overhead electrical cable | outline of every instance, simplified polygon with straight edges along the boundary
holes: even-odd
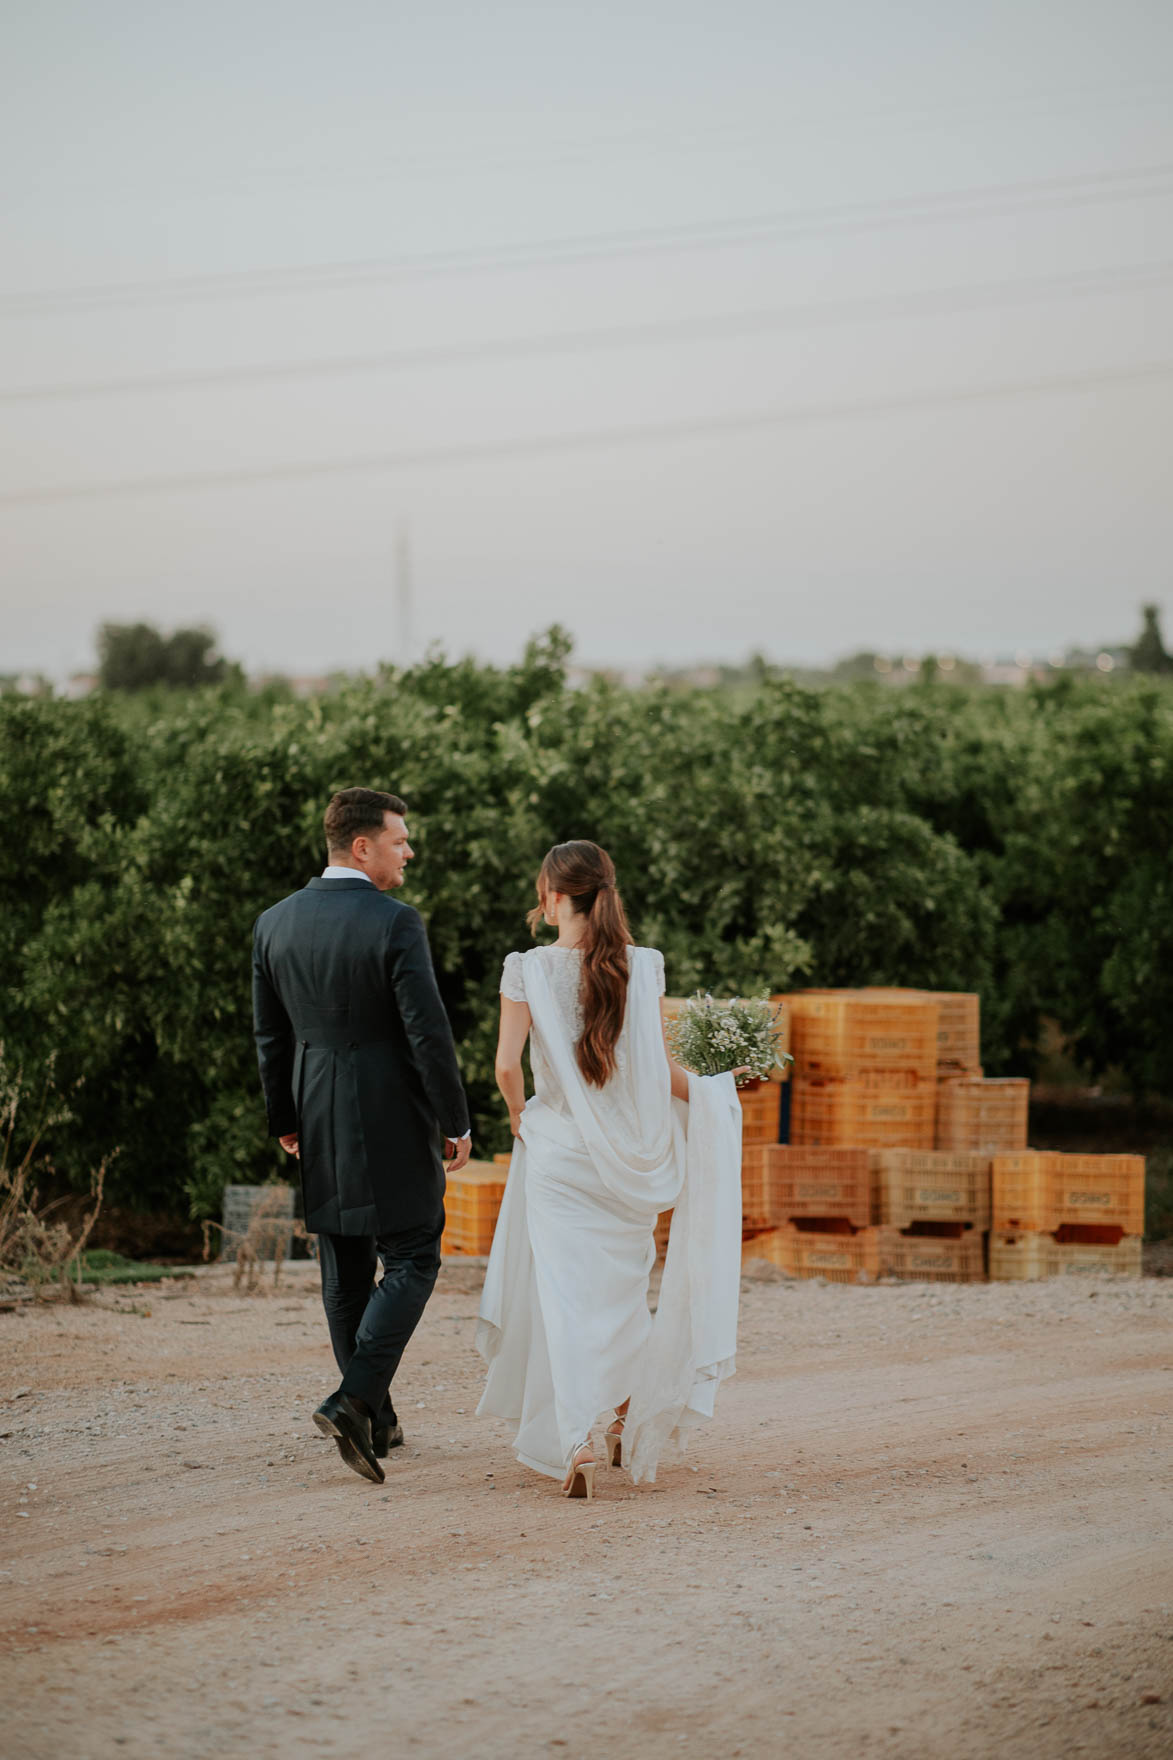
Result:
[[[1121,386],[1145,387],[1173,377],[1172,360],[1113,369],[887,397],[767,409],[720,416],[519,437],[511,440],[468,443],[237,468],[56,485],[0,493],[0,507],[22,507],[91,500],[105,500],[240,487],[266,483],[423,469],[440,469],[529,458],[534,459],[621,447],[637,447],[700,438],[719,438],[788,427],[973,406],[1022,397],[1080,394]]]
[[[856,134],[897,124],[920,127],[944,116],[956,131],[958,122],[971,115],[986,125],[996,116],[1019,117],[1041,111],[1066,111],[1170,104],[1170,88],[1143,81],[1135,85],[1081,86],[989,94],[943,95],[933,101],[892,100],[879,104],[808,110],[788,106],[783,116],[774,105],[764,125],[744,116],[735,124],[681,131],[668,121],[647,118],[599,133],[504,140],[479,135],[473,144],[477,172],[530,167],[538,151],[545,166],[588,161],[594,165],[605,154],[713,155],[731,151],[753,153],[757,162],[795,136],[806,145],[823,134],[839,138],[846,125]],[[364,181],[467,176],[470,144],[463,136],[440,147],[417,145],[335,162],[237,163],[212,167],[213,181],[166,166],[167,194],[238,194],[249,183],[291,186],[337,181],[351,188]],[[158,195],[158,186],[132,184],[133,174],[143,166],[121,167],[114,188],[109,178],[53,180],[51,186],[22,175],[17,196],[41,203],[58,200],[62,191],[100,194],[106,200]]]
[[[738,312],[429,345],[350,356],[126,376],[109,380],[78,381],[0,388],[0,404],[21,404],[223,389],[399,371],[415,371],[582,354],[635,347],[662,346],[977,310],[991,306],[1110,294],[1166,285],[1173,276],[1173,261],[1039,277],[963,284],[911,293],[745,310]]]
[[[1073,207],[1173,193],[1173,162],[1122,171],[973,188],[936,194],[781,211],[754,216],[606,233],[563,236],[494,247],[429,252],[397,258],[240,271],[139,282],[43,289],[0,297],[0,316],[43,316],[161,304],[262,297],[276,293],[328,291],[389,281],[559,265],[685,250],[722,249],[782,237],[826,236]]]

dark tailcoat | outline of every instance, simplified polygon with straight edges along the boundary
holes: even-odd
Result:
[[[261,914],[255,925],[253,963],[254,1017],[260,1072],[272,1136],[298,1133],[306,1228],[312,1233],[373,1236],[438,1223],[444,1195],[443,1138],[468,1131],[468,1111],[449,1024],[436,985],[424,925],[417,911],[357,876],[353,879],[317,879]]]

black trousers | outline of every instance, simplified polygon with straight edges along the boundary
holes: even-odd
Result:
[[[323,1301],[334,1354],[342,1375],[340,1391],[364,1401],[378,1426],[397,1422],[389,1390],[403,1352],[421,1317],[439,1274],[443,1214],[438,1225],[374,1237],[318,1234]],[[384,1275],[376,1282],[377,1259],[382,1261]]]

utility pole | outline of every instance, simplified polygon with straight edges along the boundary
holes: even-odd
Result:
[[[395,638],[394,661],[402,669],[409,667],[413,661],[412,594],[411,563],[408,527],[405,522],[396,527],[394,587],[395,621]]]

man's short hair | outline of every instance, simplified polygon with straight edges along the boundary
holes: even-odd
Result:
[[[375,835],[384,829],[384,815],[389,812],[403,816],[406,812],[406,803],[394,794],[362,787],[339,790],[331,799],[323,817],[328,851],[332,853],[349,853],[356,837],[361,834]]]

